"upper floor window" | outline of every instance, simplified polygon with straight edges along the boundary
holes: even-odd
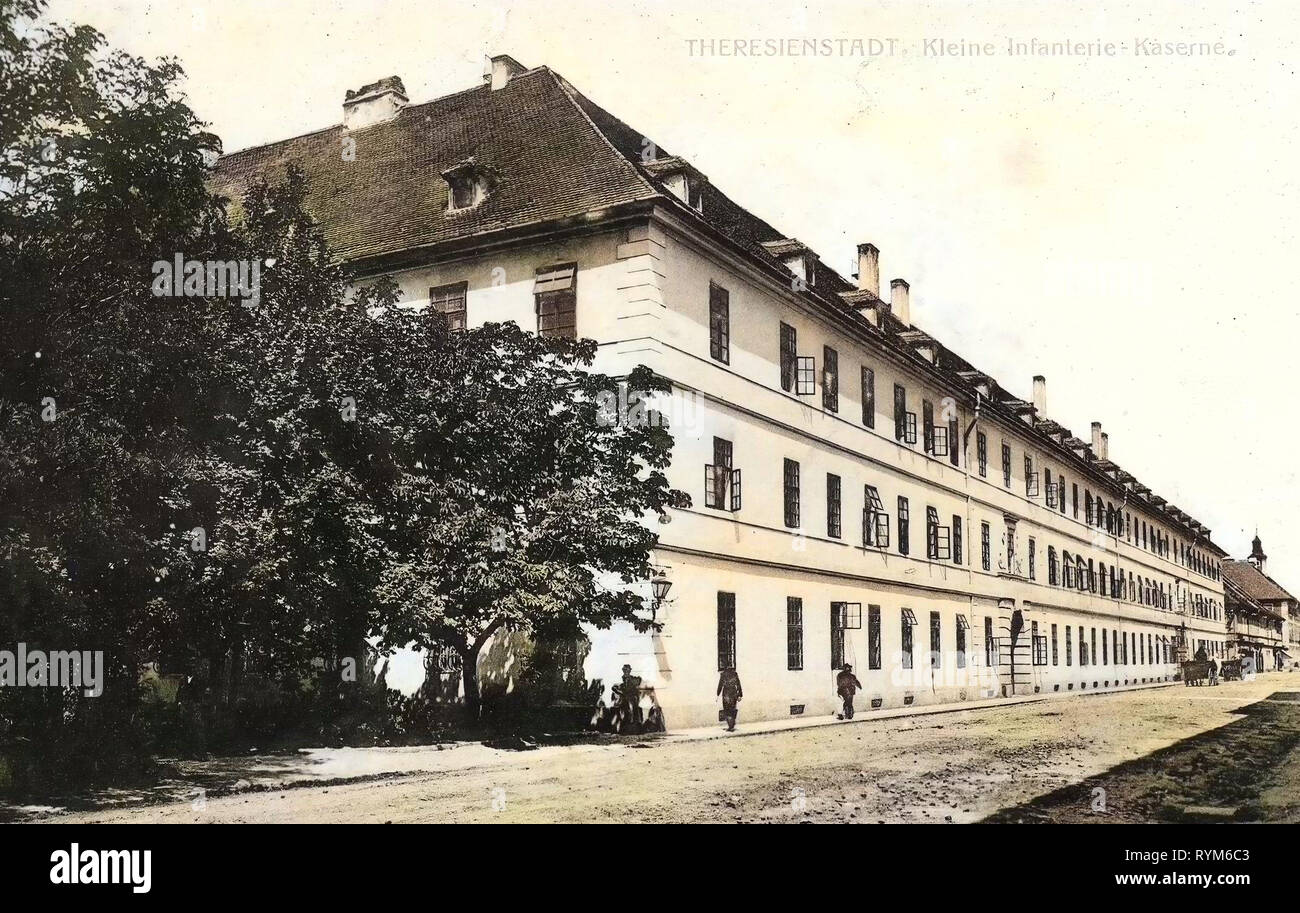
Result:
[[[829,411],[838,412],[838,354],[836,350],[828,346],[824,346],[823,355],[824,359],[823,370],[823,407]]]
[[[451,330],[464,330],[466,325],[466,314],[467,282],[461,282],[430,288],[430,306],[436,311],[444,316]]]
[[[1012,453],[1010,445],[1004,442],[1002,445],[1002,468],[1004,480],[1004,487],[1011,488],[1012,470]]]
[[[733,468],[733,442],[714,436],[713,463],[706,465],[706,488],[705,507],[714,509],[736,511],[741,508],[741,470]]]
[[[794,529],[800,527],[800,466],[798,462],[787,458],[784,462],[784,523],[786,527]]]
[[[868,428],[875,428],[875,393],[874,370],[864,365],[861,370],[861,387],[862,419],[864,426]]]
[[[988,464],[987,438],[984,432],[977,432],[977,452],[978,470],[980,477],[987,478]]]
[[[989,523],[985,522],[981,524],[981,566],[984,571],[991,571],[991,528]]]
[[[780,325],[780,365],[781,387],[785,392],[793,392],[795,388],[797,367],[797,338],[795,328],[783,322]]]
[[[893,388],[894,398],[894,412],[895,434],[896,440],[901,442],[905,441],[907,428],[906,389],[900,384],[895,383]]]
[[[863,544],[867,547],[887,548],[889,544],[889,516],[883,509],[883,503],[875,486],[867,484],[864,489]]]
[[[841,478],[837,475],[828,473],[826,478],[827,490],[827,533],[828,537],[837,539],[842,537],[842,514],[841,491]]]
[[[729,291],[711,281],[709,305],[710,352],[712,358],[725,364],[729,363]]]
[[[898,550],[901,555],[908,555],[910,551],[910,516],[909,503],[907,497],[899,496],[897,500],[897,506],[898,516],[897,520],[898,530]]]
[[[537,269],[534,291],[539,335],[546,337],[574,338],[576,334],[576,262]]]

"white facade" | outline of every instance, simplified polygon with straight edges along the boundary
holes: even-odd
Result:
[[[863,683],[860,709],[1050,691],[1089,691],[1173,680],[1179,636],[1221,655],[1225,638],[1222,582],[1213,578],[1218,550],[1200,541],[1207,573],[1197,573],[1178,560],[1194,539],[1098,470],[1050,445],[1027,423],[985,405],[962,450],[960,440],[975,416],[973,397],[919,361],[808,299],[737,252],[724,251],[674,212],[659,210],[650,218],[471,255],[395,275],[408,302],[427,300],[430,287],[467,282],[467,324],[509,320],[535,327],[534,275],[552,263],[577,263],[577,333],[601,342],[596,369],[614,375],[645,364],[673,382],[675,402],[668,409],[676,442],[669,480],[694,502],[661,527],[656,560],[673,584],[656,633],[593,632],[587,675],[611,682],[625,661],[653,688],[671,729],[715,721],[721,614],[734,602],[734,658],[745,691],[741,720],[830,712],[837,704],[832,663],[832,612],[847,620],[842,654]],[[915,445],[895,441],[894,384],[905,387],[907,407],[921,426],[927,401],[938,424],[956,418],[959,459],[925,454],[920,427]],[[706,507],[705,466],[715,462],[715,437],[730,442],[732,466],[742,472],[739,510]],[[798,355],[814,355],[818,367],[812,396],[781,389],[781,323],[795,329]],[[1111,588],[1116,568],[1125,580],[1123,597],[1062,585],[1066,552]],[[726,363],[711,356],[710,283],[727,291],[729,315]],[[873,485],[889,518],[888,547],[863,546],[866,485]],[[1087,523],[1086,503],[1099,495],[1126,517],[1128,534]],[[785,525],[785,461],[799,463],[798,527]],[[838,410],[822,402],[824,355],[829,345],[838,355]],[[928,556],[927,512],[933,508],[950,546],[945,557]],[[828,528],[828,473],[840,478],[839,536]],[[870,429],[862,407],[862,367],[873,371],[875,402]],[[1068,507],[1047,507],[1044,469],[1063,484]],[[899,498],[906,498],[910,513],[909,554],[900,553]],[[1170,540],[1167,557],[1152,548],[1157,528]],[[1003,482],[1002,444],[1010,447],[1011,484]],[[1025,456],[1038,480],[1036,493],[1026,492]],[[904,649],[904,619],[912,620],[910,667]],[[1017,611],[1024,628],[1013,649],[1010,634]],[[976,451],[981,434],[988,458],[982,473]],[[987,569],[982,556],[984,524],[989,532]],[[937,624],[938,653],[931,656],[932,626]],[[1049,583],[1049,548],[1057,577]],[[954,559],[958,523],[962,546]]]

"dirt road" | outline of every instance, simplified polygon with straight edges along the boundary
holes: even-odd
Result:
[[[1131,821],[1172,820],[1188,806],[1209,806],[1209,816],[1232,814],[1244,820],[1300,821],[1300,674],[1269,674],[1249,683],[1228,683],[1215,688],[1170,687],[1136,692],[1072,696],[1019,705],[894,719],[860,719],[826,727],[706,740],[543,748],[469,767],[362,782],[239,794],[208,800],[200,809],[185,803],[47,818],[57,821],[262,822],[796,822],[800,821],[969,822],[983,819]],[[1106,790],[1099,808],[1097,788]]]

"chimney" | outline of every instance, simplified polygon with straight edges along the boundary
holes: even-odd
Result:
[[[873,244],[867,243],[857,245],[858,263],[857,277],[859,290],[866,290],[879,297],[880,288],[879,261],[879,249]]]
[[[1044,375],[1036,375],[1033,379],[1033,388],[1032,403],[1037,413],[1040,418],[1046,418],[1046,383]]]
[[[353,90],[347,90],[343,107],[343,123],[346,130],[359,129],[394,119],[409,102],[402,80],[397,76],[391,76]]]
[[[484,80],[489,83],[492,91],[497,91],[505,87],[513,77],[524,72],[528,69],[508,55],[501,54],[490,58],[484,74]]]
[[[1109,438],[1108,433],[1103,433],[1101,436],[1101,444],[1102,448],[1101,457],[1102,460],[1109,460]]]
[[[911,327],[910,316],[909,285],[904,279],[896,278],[891,281],[891,297],[890,308],[896,318],[906,326]]]
[[[1091,445],[1093,453],[1101,460],[1103,451],[1103,437],[1101,429],[1102,427],[1101,422],[1091,422]]]

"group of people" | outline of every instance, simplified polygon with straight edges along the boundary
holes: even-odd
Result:
[[[641,678],[632,674],[632,666],[626,663],[622,668],[622,677],[619,683],[611,686],[611,703],[607,708],[602,700],[598,705],[593,724],[598,731],[632,735],[667,731],[662,710],[655,697],[653,688],[643,688]],[[647,713],[642,709],[642,701],[647,698],[651,705]]]
[[[722,706],[719,712],[719,721],[727,723],[727,731],[734,731],[738,714],[738,705],[743,697],[743,691],[738,674],[733,667],[729,667],[721,672],[715,696],[720,697]],[[843,702],[842,711],[836,716],[840,719],[851,720],[854,714],[854,696],[863,686],[853,673],[851,664],[845,664],[836,677],[837,694]]]

